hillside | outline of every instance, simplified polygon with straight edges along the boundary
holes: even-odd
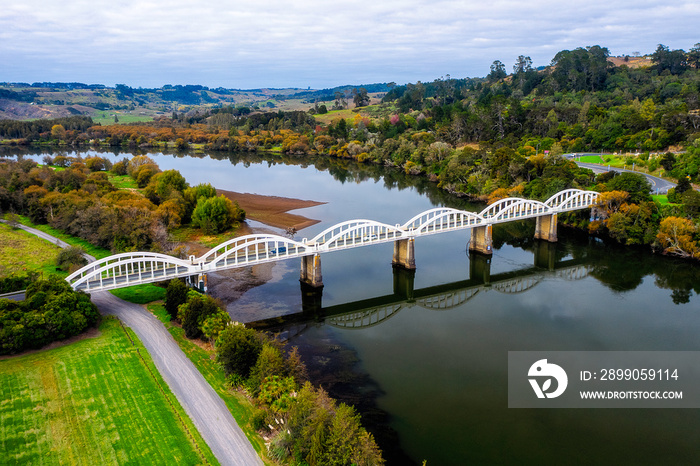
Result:
[[[308,110],[318,101],[331,101],[338,91],[348,98],[355,86],[344,86],[332,89],[316,90],[291,88],[283,89],[258,89],[244,90],[217,88],[213,89],[198,85],[176,86],[167,85],[156,89],[133,88],[119,84],[114,87],[76,83],[0,83],[0,119],[24,120],[67,117],[77,115],[89,116],[97,123],[130,123],[142,121],[150,121],[159,116],[207,110],[228,106],[265,110],[280,110],[285,111]],[[388,91],[386,84],[365,85],[370,92]]]

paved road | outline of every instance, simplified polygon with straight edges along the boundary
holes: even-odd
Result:
[[[239,427],[223,401],[185,355],[161,322],[141,306],[124,301],[108,292],[98,292],[91,295],[93,301],[102,313],[114,315],[131,328],[141,340],[153,359],[156,366],[168,385],[188,414],[204,439],[222,465],[250,466],[263,464],[252,446]]]
[[[676,184],[667,180],[644,173],[626,169],[612,167],[608,168],[608,166],[604,165],[580,162],[573,160],[580,167],[591,169],[596,173],[603,173],[608,171],[625,172],[640,174],[647,178],[651,185],[651,192],[654,194],[661,194],[666,193],[670,188],[674,188]],[[576,154],[575,157],[587,155],[601,155],[599,154]],[[574,154],[564,154],[565,157],[573,158]]]

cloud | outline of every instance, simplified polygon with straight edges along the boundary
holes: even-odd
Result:
[[[530,55],[537,66],[547,64],[558,50],[598,44],[609,48],[613,54],[653,51],[658,43],[686,49],[694,44],[700,12],[700,4],[688,1],[670,3],[652,0],[611,2],[597,0],[562,3],[546,0],[530,2],[503,0],[488,2],[439,0],[337,1],[302,0],[298,1],[206,0],[202,2],[140,0],[136,1],[26,0],[5,6],[0,13],[0,58],[7,66],[0,80],[20,81],[66,80],[153,86],[169,83],[193,83],[229,87],[300,86],[327,87],[348,83],[431,80],[448,73],[455,77],[486,75],[491,62],[498,58],[509,66],[519,54]]]

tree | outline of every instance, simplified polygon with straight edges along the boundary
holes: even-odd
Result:
[[[52,137],[58,140],[64,140],[66,136],[66,131],[63,125],[59,124],[57,124],[53,126],[52,125],[51,132]]]
[[[651,57],[656,66],[657,70],[661,72],[668,70],[670,74],[675,75],[680,74],[688,68],[687,56],[683,50],[670,50],[669,47],[662,44],[659,44]]]
[[[369,105],[370,99],[367,90],[364,88],[360,88],[359,91],[356,88],[354,91],[354,96],[353,100],[356,107],[361,107]]]
[[[187,296],[189,289],[183,281],[179,279],[172,279],[167,285],[165,299],[165,308],[170,316],[171,320],[177,318],[179,306],[187,302]]]
[[[76,270],[80,267],[87,264],[87,260],[84,256],[84,251],[81,247],[72,247],[64,248],[59,253],[56,259],[56,264],[61,270],[66,271]]]
[[[504,78],[508,75],[506,71],[505,66],[500,60],[495,60],[490,67],[490,72],[488,75],[488,81],[494,82]]]
[[[688,64],[691,65],[697,69],[700,69],[700,43],[696,43],[689,51],[687,55]]]
[[[245,213],[238,205],[222,195],[210,198],[198,198],[197,205],[192,214],[192,223],[203,230],[208,233],[219,233],[228,229],[236,223],[245,219]]]
[[[202,327],[207,318],[218,313],[220,309],[215,300],[209,296],[201,294],[195,291],[189,291],[187,297],[187,303],[179,305],[178,312],[178,317],[182,323],[182,327],[185,331],[186,337],[191,339],[200,338],[203,334]]]
[[[642,175],[634,173],[625,172],[617,176],[616,176],[606,183],[607,190],[612,191],[624,191],[629,193],[630,202],[634,203],[638,203],[651,200],[650,190],[651,186],[648,180]]]
[[[249,376],[251,369],[255,364],[262,349],[262,343],[253,329],[248,329],[243,324],[231,323],[221,332],[216,342],[216,348],[217,360],[222,366],[227,375],[234,374],[246,379]]]
[[[144,194],[155,204],[158,205],[171,197],[175,192],[182,196],[185,190],[189,186],[185,179],[178,170],[172,169],[155,174],[151,178],[148,184],[144,190]]]
[[[661,221],[656,239],[662,248],[664,253],[689,258],[689,257],[700,258],[700,249],[693,236],[697,234],[697,229],[690,220],[671,216],[666,218]]]

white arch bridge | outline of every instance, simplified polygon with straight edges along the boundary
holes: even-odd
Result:
[[[402,225],[390,225],[371,220],[360,219],[343,222],[326,229],[313,238],[298,241],[277,235],[261,234],[243,236],[224,242],[198,258],[192,256],[187,260],[150,252],[139,252],[116,254],[89,264],[65,278],[74,289],[88,291],[106,290],[182,277],[201,276],[209,272],[295,258],[302,258],[301,280],[313,287],[323,287],[319,254],[382,243],[395,242],[393,263],[400,268],[415,269],[414,238],[449,231],[472,229],[469,249],[488,255],[492,254],[491,228],[495,224],[532,218],[537,218],[536,237],[552,242],[557,240],[556,228],[557,214],[588,208],[597,201],[598,192],[569,189],[556,194],[544,202],[518,198],[506,198],[492,204],[478,213],[442,207],[428,210],[412,218]]]

